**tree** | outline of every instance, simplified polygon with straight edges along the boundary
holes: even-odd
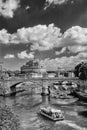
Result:
[[[75,66],[75,70],[74,71],[75,77],[79,77],[80,73],[80,68],[82,64],[84,64],[82,61],[81,63]]]
[[[78,64],[75,68],[75,71],[74,72],[76,77],[77,77],[81,80],[83,81],[83,86],[82,84],[83,88],[82,86],[83,90],[84,90],[86,86],[85,80],[86,82],[87,79],[87,63],[81,62],[83,63]]]
[[[78,64],[75,68],[74,72],[76,77],[77,77],[82,80],[87,80],[87,63],[81,62],[83,63]]]
[[[79,76],[80,79],[83,80],[87,80],[87,63],[83,63],[85,64],[82,64],[79,70],[80,71]]]

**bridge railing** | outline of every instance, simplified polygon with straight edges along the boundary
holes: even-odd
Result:
[[[68,81],[71,80],[79,80],[77,77],[73,78],[75,77],[71,78],[65,78],[67,77],[63,78],[55,77],[50,78],[52,77],[48,78],[50,77],[47,77],[43,78],[15,78],[14,80],[14,78],[2,80],[0,80],[0,82],[11,81],[24,81],[37,80],[56,80],[61,81],[65,80],[63,81],[68,80]]]

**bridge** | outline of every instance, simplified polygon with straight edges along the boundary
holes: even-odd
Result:
[[[27,90],[31,88],[33,89],[38,88],[42,89],[42,93],[45,92],[43,93],[48,93],[48,86],[52,83],[60,81],[68,81],[73,82],[77,84],[79,84],[80,80],[79,79],[74,77],[75,78],[58,78],[60,77],[48,78],[49,77],[45,78],[20,78],[16,77],[14,78],[2,80],[0,80],[1,86],[0,84],[1,88],[0,86],[1,91],[0,92],[4,94],[4,95],[8,95],[17,91],[21,91],[27,89]],[[23,86],[22,87],[18,87],[17,88],[18,84],[25,83],[26,82],[33,82],[31,84],[33,85],[28,85],[27,87]]]

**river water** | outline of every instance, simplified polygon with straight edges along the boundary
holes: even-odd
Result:
[[[52,100],[51,102],[50,97],[46,96],[42,96],[38,94],[29,94],[25,95],[18,95],[14,97],[8,97],[6,98],[0,97],[0,101],[2,105],[6,105],[5,104],[9,106],[13,109],[14,113],[15,113],[19,116],[20,122],[21,127],[20,130],[87,130],[87,104],[82,102],[78,101],[70,105],[59,105],[57,104],[53,105]],[[38,113],[42,105],[49,105],[55,108],[60,109],[64,112],[65,119],[64,121],[60,121],[54,122],[46,118],[45,118],[39,114]]]

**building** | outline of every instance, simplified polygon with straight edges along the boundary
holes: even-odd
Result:
[[[27,62],[26,63],[26,64],[21,67],[21,73],[24,74],[22,73],[27,74],[37,73],[39,70],[39,65],[38,61],[34,59],[35,60],[30,60]]]
[[[66,78],[66,77],[71,78],[75,77],[74,72],[74,70],[66,70],[62,68],[58,68],[58,69],[54,71],[50,70],[52,71],[47,71],[48,75],[48,77],[53,77]]]
[[[47,71],[48,77],[51,78],[56,77],[57,76],[57,72],[55,71]]]
[[[61,70],[57,70],[57,76],[63,78],[61,77],[66,77],[71,78],[75,77],[74,72],[74,70],[70,69],[72,70],[59,69]]]

